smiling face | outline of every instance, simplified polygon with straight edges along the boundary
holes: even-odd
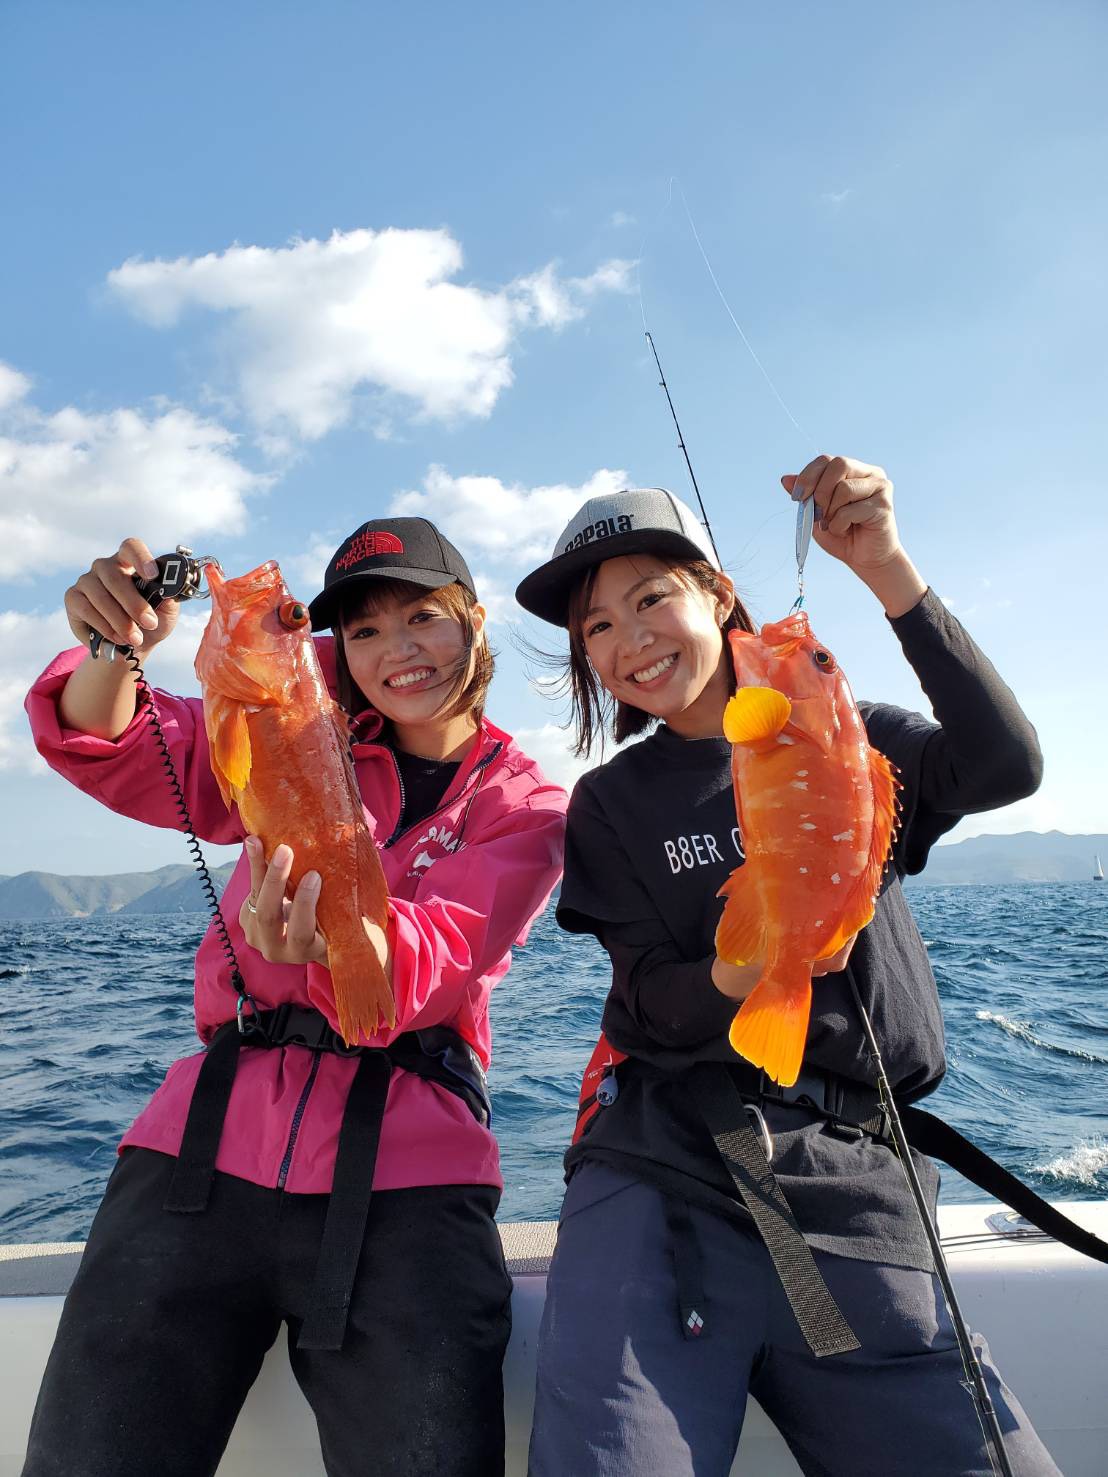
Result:
[[[465,630],[442,591],[419,590],[405,584],[394,593],[381,582],[375,584],[366,603],[343,614],[340,628],[347,666],[353,682],[376,711],[402,729],[420,728],[439,719],[468,680],[474,659]],[[476,645],[481,641],[485,612],[478,604],[468,610]]]
[[[684,579],[666,560],[645,553],[608,560],[600,565],[578,624],[585,653],[602,685],[616,701],[658,717],[684,737],[699,737],[722,732],[722,713],[733,683],[724,653],[721,625],[733,606],[733,593],[726,577],[720,576],[720,592],[715,595]]]

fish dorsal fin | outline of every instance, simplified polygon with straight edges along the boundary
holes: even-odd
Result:
[[[873,917],[876,897],[889,854],[896,825],[897,792],[899,785],[890,761],[872,746],[869,750],[869,769],[874,801],[874,819],[867,862],[848,900],[840,926],[821,951],[820,958],[829,958],[843,948],[850,937],[868,924]]]
[[[733,870],[717,895],[727,898],[716,932],[715,941],[716,953],[724,962],[735,965],[743,965],[759,959],[764,955],[766,946],[766,925],[754,883],[753,871],[749,862]]]
[[[741,687],[729,700],[724,711],[723,720],[724,735],[731,744],[758,745],[776,738],[788,720],[792,709],[789,699],[776,689],[767,687]]]
[[[216,701],[211,708],[210,736],[212,751],[212,767],[225,801],[230,804],[235,791],[241,793],[249,781],[252,764],[251,742],[245,709],[241,703],[233,701]]]

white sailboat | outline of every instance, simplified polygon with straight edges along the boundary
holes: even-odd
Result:
[[[1100,855],[1096,853],[1094,866],[1093,881],[1104,881],[1104,875]]]

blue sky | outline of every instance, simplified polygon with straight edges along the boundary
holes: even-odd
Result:
[[[329,549],[362,520],[402,507],[426,510],[457,539],[489,594],[501,664],[489,711],[562,776],[571,775],[557,709],[532,690],[514,639],[550,636],[511,607],[530,550],[546,550],[584,490],[626,481],[689,488],[643,336],[638,282],[725,560],[760,618],[779,618],[792,598],[792,510],[776,480],[821,448],[884,464],[895,480],[902,538],[919,566],[1015,687],[1043,737],[1048,777],[1033,801],[962,824],[954,838],[986,830],[1108,831],[1104,657],[1106,308],[1108,15],[1100,4],[754,5],[367,6],[67,4],[9,1],[0,11],[3,222],[0,250],[0,798],[6,871],[108,872],[186,860],[181,840],[115,819],[44,771],[27,742],[19,696],[65,638],[59,611],[65,585],[127,534],[214,551],[232,572],[276,556],[298,591],[310,597]],[[918,707],[923,700],[874,601],[843,569],[813,552],[808,579],[811,618],[862,694]],[[695,247],[675,177],[731,305],[805,435],[782,412],[734,331]],[[150,663],[152,681],[188,683],[195,621]]]

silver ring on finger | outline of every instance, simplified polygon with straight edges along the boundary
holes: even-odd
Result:
[[[257,915],[257,910],[256,899],[252,893],[245,898],[245,905],[248,911],[253,915]]]

